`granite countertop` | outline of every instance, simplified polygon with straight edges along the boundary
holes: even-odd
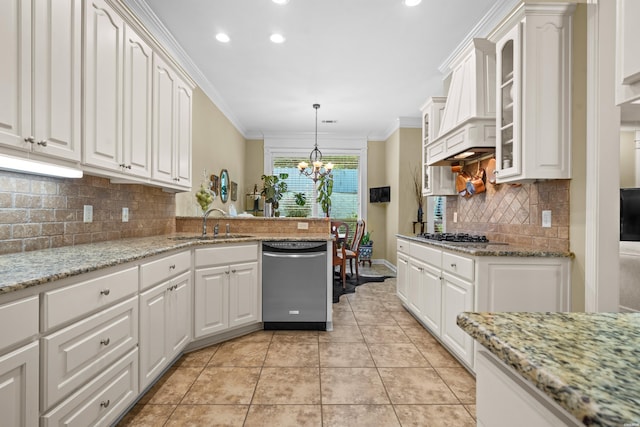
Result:
[[[457,324],[477,341],[583,423],[587,425],[610,426],[640,425],[640,313],[461,313],[457,319]]]
[[[285,236],[274,234],[267,234],[228,239],[222,234],[215,239],[199,240],[194,233],[177,233],[170,235],[163,235],[150,237],[125,239],[49,249],[0,255],[0,296],[14,291],[39,285],[85,273],[142,259],[175,250],[214,244],[277,240],[332,240],[331,234],[305,234]]]
[[[428,240],[420,237],[397,234],[397,237],[424,244],[474,256],[498,256],[521,257],[565,257],[574,258],[574,253],[567,251],[563,251],[533,248],[524,246],[507,244],[475,243],[455,243],[433,240]]]

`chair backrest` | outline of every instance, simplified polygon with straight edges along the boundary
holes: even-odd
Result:
[[[360,244],[365,232],[365,228],[366,226],[365,221],[361,219],[357,221],[355,234],[354,235],[351,247],[350,249],[354,252],[358,252]]]
[[[343,243],[347,242],[349,234],[349,226],[346,222],[338,221],[331,221],[331,233],[335,235],[339,243]]]

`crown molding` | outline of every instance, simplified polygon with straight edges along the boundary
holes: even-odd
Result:
[[[147,30],[173,57],[173,58],[190,76],[197,85],[210,99],[216,106],[242,135],[246,139],[255,139],[253,134],[248,134],[245,128],[240,121],[233,113],[231,109],[215,87],[205,76],[178,42],[146,2],[145,0],[121,0],[125,5],[145,26]]]
[[[384,141],[388,140],[395,131],[401,128],[422,128],[422,119],[419,117],[399,117],[381,134],[371,134],[367,136],[368,140],[373,141]]]

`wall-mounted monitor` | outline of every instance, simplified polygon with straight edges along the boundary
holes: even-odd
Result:
[[[624,188],[620,190],[620,241],[640,241],[640,188]]]
[[[384,187],[375,187],[369,189],[370,199],[370,203],[385,203],[390,202],[390,189],[389,185]]]

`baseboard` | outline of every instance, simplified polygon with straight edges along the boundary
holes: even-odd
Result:
[[[638,310],[628,307],[621,305],[619,305],[619,312],[624,313],[640,313],[640,310]]]

